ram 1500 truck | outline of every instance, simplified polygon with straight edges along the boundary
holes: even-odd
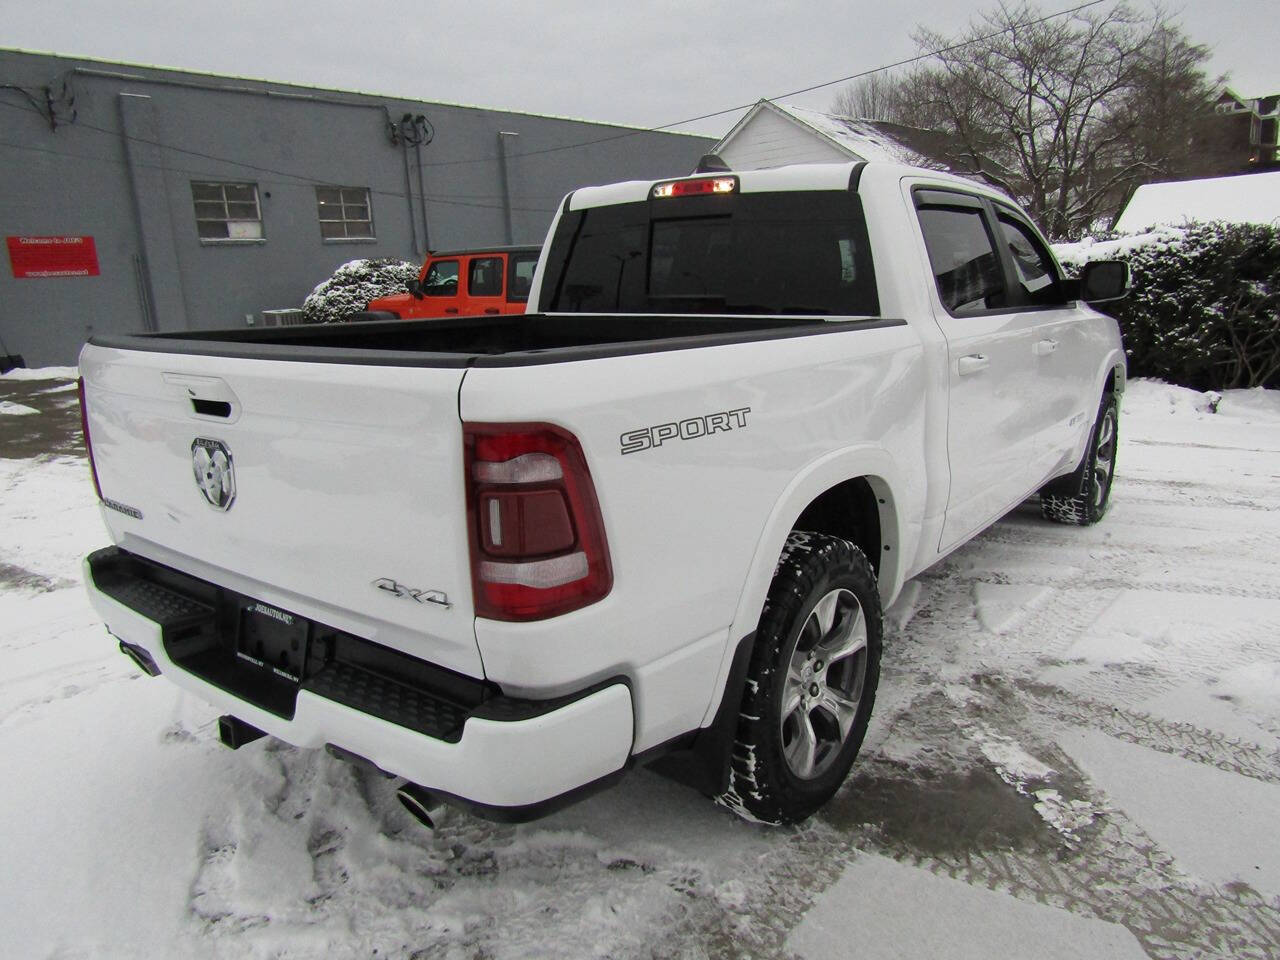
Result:
[[[883,610],[912,578],[1037,492],[1048,520],[1087,524],[1103,517],[1111,488],[1125,362],[1116,323],[1086,304],[1121,295],[1129,280],[1123,264],[1093,263],[1080,279],[1066,279],[1034,225],[1007,197],[967,180],[907,166],[857,163],[718,173],[579,189],[563,201],[538,264],[525,315],[93,338],[80,355],[86,436],[111,546],[87,557],[85,576],[94,606],[133,661],[223,710],[222,739],[232,747],[265,733],[406,777],[401,799],[422,809],[441,797],[499,819],[537,816],[657,757],[743,815],[767,822],[797,821],[819,808],[845,779],[868,727],[879,674]]]

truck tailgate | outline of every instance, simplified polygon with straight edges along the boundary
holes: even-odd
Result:
[[[145,352],[90,345],[81,354],[88,422],[107,523],[120,547],[326,624],[474,677],[484,676],[474,634],[458,395],[463,369],[246,359]]]

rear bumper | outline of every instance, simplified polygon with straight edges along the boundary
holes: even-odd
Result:
[[[178,663],[182,643],[190,645],[192,610],[180,609],[184,628],[167,634],[184,598],[181,584],[147,585],[147,596],[120,587],[121,567],[138,561],[112,547],[86,558],[84,572],[91,603],[116,638],[145,653],[164,677],[217,708],[297,747],[318,748],[330,744],[366,759],[382,769],[479,808],[479,812],[503,819],[523,819],[553,809],[556,800],[622,772],[629,760],[633,741],[633,709],[630,687],[622,680],[597,685],[579,694],[550,701],[526,701],[491,694],[478,703],[439,702],[411,681],[402,684],[372,675],[379,703],[409,704],[396,723],[394,711],[360,708],[369,686],[364,677],[350,678],[352,668],[337,663],[339,682],[323,669],[297,686],[291,712],[269,699],[255,703]],[[452,722],[442,725],[421,718],[438,710],[449,714]],[[158,605],[156,591],[174,594]],[[188,603],[199,606],[201,597],[187,596]]]

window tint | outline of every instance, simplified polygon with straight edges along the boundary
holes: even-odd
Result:
[[[1007,301],[1001,267],[980,210],[975,208],[926,207],[919,210],[918,214],[940,297],[945,307],[954,314],[970,314],[1005,306]]]
[[[423,282],[422,291],[426,296],[456,296],[458,289],[458,277],[459,265],[457,260],[447,260],[432,263]]]
[[[236,240],[261,239],[263,234],[257,187],[256,183],[192,182],[191,185],[198,236],[202,239],[217,240]]]
[[[1013,261],[1024,301],[1034,305],[1048,305],[1065,303],[1056,269],[1051,257],[1031,228],[1013,215],[1001,210],[998,219],[1002,236]]]
[[[549,310],[573,312],[740,313],[845,316],[874,316],[880,313],[871,256],[859,199],[844,192],[794,192],[784,193],[671,198],[592,209],[563,217],[552,242],[544,282]]]
[[[510,258],[510,267],[508,285],[508,298],[513,301],[524,301],[528,299],[538,259],[538,254],[534,253],[512,254]]]
[[[503,262],[501,257],[488,257],[484,258],[474,258],[470,261],[468,280],[468,294],[477,297],[488,297],[501,296],[503,289]]]

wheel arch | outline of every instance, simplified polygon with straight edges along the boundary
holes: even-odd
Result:
[[[729,634],[737,638],[755,630],[774,572],[788,535],[794,529],[811,529],[850,540],[863,550],[877,575],[881,601],[887,608],[901,588],[907,551],[904,547],[899,494],[904,487],[892,457],[881,447],[863,446],[837,451],[809,465],[795,477],[778,498],[761,532]]]

